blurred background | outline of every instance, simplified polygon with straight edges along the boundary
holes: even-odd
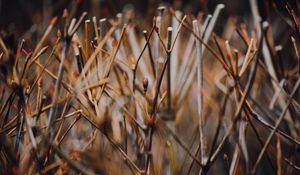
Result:
[[[145,17],[151,19],[155,14],[157,6],[162,4],[166,5],[170,5],[174,8],[182,11],[187,14],[191,14],[196,15],[200,10],[208,13],[212,13],[217,3],[223,3],[226,7],[222,17],[225,19],[229,16],[239,16],[241,20],[247,20],[247,18],[250,14],[249,1],[239,0],[164,0],[114,0],[44,0],[40,1],[32,0],[0,0],[0,28],[14,30],[18,33],[22,33],[30,28],[34,24],[47,24],[53,16],[62,14],[63,10],[75,4],[75,3],[80,4],[77,13],[80,14],[84,11],[88,11],[90,16],[97,16],[98,18],[105,17],[110,17],[114,16],[118,13],[127,8],[134,8],[137,16]],[[262,14],[267,10],[267,6],[274,2],[281,3],[281,1],[277,0],[279,2],[273,1],[258,1],[259,5],[262,9]],[[291,1],[291,5],[296,5],[296,1]]]
[[[153,16],[157,15],[157,7],[161,5],[174,8],[176,10],[181,10],[184,14],[196,16],[201,11],[207,14],[213,12],[217,4],[222,3],[226,6],[216,25],[215,32],[221,36],[227,22],[230,17],[234,17],[237,25],[244,23],[250,26],[248,31],[252,31],[252,17],[250,7],[249,0],[168,0],[164,1],[160,0],[75,0],[12,0],[0,0],[0,36],[4,33],[13,33],[18,38],[26,38],[25,33],[34,33],[33,42],[38,42],[45,30],[54,16],[62,16],[64,9],[76,9],[72,15],[78,18],[84,11],[88,12],[88,18],[95,16],[99,19],[104,18],[114,18],[118,13],[132,10],[136,24],[142,29],[146,26],[152,25],[152,20]],[[299,0],[257,0],[260,13],[262,20],[270,21],[274,35],[274,43],[282,45],[284,52],[282,56],[285,64],[291,63],[291,67],[296,65],[296,59],[290,55],[293,51],[293,47],[289,44],[290,30],[281,20],[288,16],[285,6],[287,1],[295,10],[296,14],[300,14],[298,10],[300,5]],[[181,138],[186,139],[186,132],[188,125],[182,125],[179,131],[185,131],[180,133]],[[249,155],[256,157],[259,149],[252,149]],[[250,135],[248,144],[253,144],[253,147],[257,147],[256,142],[252,142],[253,135]],[[228,142],[224,152],[230,153],[230,145]],[[264,88],[257,88],[264,92],[269,92],[269,86]],[[270,168],[263,164],[262,167],[268,172]],[[240,42],[234,42],[234,36],[232,41],[233,45],[238,45]],[[265,100],[265,93],[260,93],[263,100]],[[186,119],[188,124],[192,123],[190,119]],[[225,170],[225,162],[221,167]],[[277,13],[273,10],[276,5]],[[211,71],[208,67],[206,71]],[[210,110],[215,110],[215,106]],[[219,100],[219,96],[215,99]]]
[[[216,5],[217,4],[222,3],[226,6],[221,17],[224,20],[218,20],[224,23],[229,16],[238,16],[238,21],[246,22],[250,18],[251,13],[249,5],[249,1],[245,0],[142,0],[144,1],[138,0],[43,0],[39,1],[33,0],[0,0],[0,30],[7,30],[14,31],[19,34],[23,33],[31,28],[33,24],[48,24],[52,17],[57,15],[61,15],[64,9],[76,4],[79,4],[79,8],[76,12],[77,16],[84,11],[88,11],[88,16],[97,16],[98,18],[107,17],[113,17],[118,13],[129,8],[133,8],[138,18],[141,17],[151,20],[157,11],[156,10],[159,5],[171,6],[177,10],[181,10],[186,14],[191,14],[195,15],[200,11],[207,13],[212,13]],[[273,12],[269,10],[271,6],[275,5],[286,14],[284,5],[286,1],[276,0],[267,0],[265,1],[257,1],[260,9],[260,13],[263,19],[267,19],[267,16]],[[289,0],[287,1],[293,6],[299,6],[299,1]]]

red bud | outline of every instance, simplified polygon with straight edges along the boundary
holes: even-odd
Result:
[[[63,14],[63,18],[66,18],[68,15],[68,10],[66,9],[64,9]]]
[[[149,83],[147,78],[144,78],[143,80],[143,84],[144,92],[146,92],[148,88],[148,83]]]
[[[51,21],[51,25],[53,26],[57,23],[58,19],[58,17],[56,16],[54,17],[53,17]]]

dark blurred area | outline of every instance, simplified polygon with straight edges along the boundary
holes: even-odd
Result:
[[[136,13],[141,17],[146,17],[150,19],[155,15],[156,9],[159,5],[164,4],[180,10],[187,14],[192,14],[196,15],[200,10],[208,13],[212,13],[217,3],[224,3],[226,7],[223,18],[229,15],[239,16],[243,17],[249,15],[250,11],[248,1],[232,0],[183,0],[168,0],[164,1],[156,0],[92,0],[89,1],[85,0],[45,0],[41,1],[31,0],[0,0],[0,29],[13,30],[20,34],[29,29],[34,24],[39,24],[42,22],[46,25],[50,21],[53,16],[58,16],[62,15],[63,9],[68,8],[75,4],[79,4],[77,11],[77,15],[87,10],[90,16],[97,16],[98,18],[105,17],[111,17],[122,11],[125,7],[133,7]]]
[[[41,1],[31,0],[0,0],[0,30],[4,30],[15,31],[15,33],[21,34],[30,29],[33,24],[38,24],[47,25],[53,16],[61,16],[63,11],[65,8],[69,9],[75,5],[79,5],[76,14],[77,16],[86,10],[90,16],[97,16],[98,18],[107,17],[112,17],[127,8],[131,8],[133,7],[138,16],[142,17],[144,19],[150,19],[156,14],[156,10],[159,5],[164,5],[171,6],[177,10],[181,10],[186,14],[191,14],[195,15],[200,11],[207,13],[212,13],[216,5],[220,3],[224,4],[226,8],[224,9],[221,22],[225,22],[228,16],[238,16],[240,21],[245,22],[251,14],[251,11],[249,5],[249,1],[243,0],[164,0],[106,0],[45,0]],[[266,20],[272,11],[268,9],[275,5],[276,5],[280,11],[286,12],[286,10],[284,5],[286,1],[276,0],[268,0],[266,1],[257,1],[259,6],[262,18]],[[289,0],[288,2],[291,6],[295,6],[299,4],[298,1]]]

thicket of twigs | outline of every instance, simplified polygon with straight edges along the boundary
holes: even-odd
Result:
[[[150,16],[136,18],[133,8],[127,8],[113,18],[104,18],[90,17],[87,11],[78,16],[76,12],[78,5],[74,4],[52,19],[42,31],[36,25],[17,39],[10,31],[1,31],[0,46],[0,174],[188,174],[298,174],[300,170],[299,158],[300,107],[299,103],[300,67],[300,21],[298,8],[285,3],[281,7],[271,2],[270,8],[272,12],[265,21],[261,20],[256,1],[250,0],[252,16],[246,21],[242,21],[237,17],[229,17],[218,36],[214,31],[222,12],[226,7],[219,3],[211,15],[200,12],[197,16],[187,15],[168,6],[158,6],[152,21]]]

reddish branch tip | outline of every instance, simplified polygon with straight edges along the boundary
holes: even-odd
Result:
[[[68,10],[66,9],[64,9],[63,14],[63,18],[66,18],[68,15]]]
[[[156,16],[154,16],[153,19],[153,25],[156,25]]]
[[[144,92],[146,92],[148,88],[148,83],[149,83],[147,78],[144,78],[143,80],[143,84]]]
[[[57,37],[61,37],[62,34],[60,29],[58,29],[57,32]]]
[[[75,70],[73,73],[74,77],[77,78],[78,78],[80,74],[78,70]]]
[[[81,116],[80,112],[79,114],[75,116],[76,120],[79,120]]]
[[[159,29],[158,26],[157,27],[155,24],[154,29],[157,33],[159,33]]]
[[[41,54],[44,54],[47,50],[49,46],[46,46],[41,49]]]
[[[38,86],[41,87],[43,83],[43,78],[39,78],[38,82]]]
[[[116,39],[113,39],[112,41],[112,45],[113,47],[117,46],[118,43]]]
[[[57,23],[58,19],[58,17],[56,16],[54,17],[53,17],[51,21],[51,25],[53,26]]]

